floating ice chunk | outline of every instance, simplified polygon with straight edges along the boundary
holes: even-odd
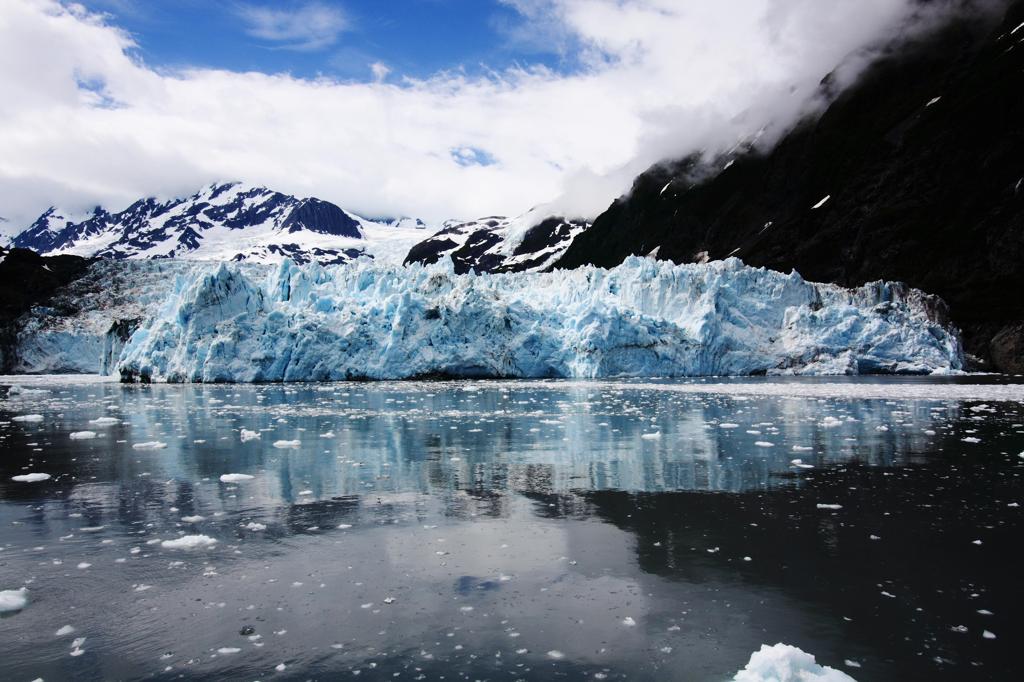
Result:
[[[101,417],[89,421],[89,424],[99,426],[107,426],[119,424],[121,420],[117,418],[109,417]]]
[[[808,446],[793,445],[791,449],[795,452],[803,452],[812,451],[814,447]]]
[[[961,439],[963,442],[970,443],[977,443],[981,442],[981,439],[976,437],[972,437],[968,436],[970,437],[965,437]]]
[[[773,447],[774,447],[774,444],[770,442],[766,441],[755,441],[754,445],[758,447],[768,448]]]
[[[0,591],[0,613],[4,613],[18,611],[24,608],[28,602],[28,589],[23,587],[16,590],[4,590]]]
[[[43,416],[39,414],[29,414],[25,415],[19,415],[12,418],[12,421],[16,422],[31,423],[37,423],[43,421]]]
[[[198,523],[206,519],[204,516],[198,515],[191,515],[189,516],[185,516],[181,517],[181,521],[187,523]]]
[[[83,570],[89,568],[93,564],[86,562],[80,562],[80,563],[76,565],[79,570]]]
[[[343,530],[352,528],[352,524],[342,523],[337,526],[338,529],[342,529]]]
[[[70,625],[65,625],[60,628],[56,631],[55,636],[60,637],[66,636],[72,634],[76,631],[74,627]]]
[[[298,493],[298,495],[303,496],[309,496],[314,494],[315,493],[311,490],[303,490]]]
[[[819,509],[824,509],[835,510],[842,509],[842,505],[833,503],[819,503],[815,506]]]
[[[51,475],[46,473],[30,473],[28,474],[16,475],[12,477],[12,480],[18,482],[39,482],[51,479]]]
[[[551,658],[556,660],[561,659],[565,657],[564,653],[558,650],[551,650],[547,652],[547,656]]]
[[[636,621],[632,617],[628,616],[621,621],[623,625],[628,627],[632,627],[636,625]]]
[[[241,526],[250,531],[256,532],[266,530],[267,526],[264,524],[256,522],[250,522]]]
[[[257,439],[260,439],[262,434],[257,431],[250,430],[243,428],[240,433],[240,439],[242,443]]]
[[[281,449],[297,449],[301,446],[301,442],[298,440],[278,440],[273,443],[273,447]]]
[[[941,96],[938,96],[931,99],[926,103],[925,107],[929,107],[935,104],[941,100]]]
[[[147,441],[149,442],[144,442],[133,444],[131,448],[138,450],[145,450],[162,449],[167,447],[167,443],[158,441]]]
[[[72,440],[82,440],[93,439],[97,437],[97,433],[93,431],[79,431],[70,433],[69,436]]]
[[[163,548],[168,549],[194,549],[211,547],[217,543],[217,540],[205,535],[187,535],[171,540],[165,540],[160,543]]]
[[[811,207],[813,211],[814,210],[818,209],[827,203],[830,199],[832,195],[827,195],[824,197],[814,205]]]
[[[277,672],[282,672],[286,669],[286,665],[287,664],[281,663],[274,667]]]
[[[983,639],[996,639],[996,635],[990,631],[986,630],[984,630],[982,634]]]
[[[242,650],[236,647],[222,647],[217,650],[218,654],[224,655],[228,655],[238,653]]]
[[[835,417],[831,416],[827,416],[820,422],[820,426],[824,428],[834,428],[842,425],[843,421]]]
[[[246,474],[236,473],[228,473],[220,476],[219,481],[226,483],[235,483],[254,479],[254,476]]]
[[[656,440],[661,438],[661,432],[648,433],[641,434],[641,439],[652,440]]]
[[[844,659],[844,665],[853,668],[860,668],[862,667],[860,663],[854,660],[848,659]]]
[[[735,429],[739,427],[739,424],[726,422],[724,422],[719,424],[719,428],[726,429]]]
[[[763,645],[759,651],[752,654],[745,668],[734,675],[733,682],[855,682],[854,678],[843,672],[817,663],[814,656],[794,647],[780,643],[773,646]]]

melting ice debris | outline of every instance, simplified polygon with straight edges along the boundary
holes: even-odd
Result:
[[[240,439],[242,443],[261,438],[261,434],[257,431],[250,430],[243,428],[240,433]]]
[[[819,209],[827,203],[831,197],[831,195],[827,195],[812,206],[812,210]]]
[[[19,611],[27,605],[28,601],[28,589],[23,587],[16,590],[4,590],[0,591],[0,613]]]
[[[647,440],[656,440],[661,438],[662,434],[659,432],[654,432],[652,433],[645,433],[641,435],[641,438]]]
[[[854,678],[841,671],[817,663],[814,656],[798,648],[780,643],[770,646],[765,644],[756,652],[752,654],[746,666],[734,676],[733,682],[855,682]]]
[[[278,440],[273,443],[274,448],[285,449],[297,449],[301,446],[301,442],[298,440]]]
[[[553,659],[559,660],[565,657],[564,653],[558,650],[551,650],[547,652],[547,656]]]
[[[144,442],[133,444],[131,448],[138,450],[149,450],[162,449],[167,447],[167,444],[165,442],[155,441],[147,441],[149,442]]]
[[[50,479],[52,475],[45,473],[30,473],[28,474],[16,475],[12,477],[12,480],[18,482],[27,482],[27,483],[44,481]]]
[[[93,439],[97,437],[97,433],[93,431],[81,431],[70,433],[69,437],[73,440],[82,440]]]
[[[264,524],[256,522],[250,522],[241,526],[247,530],[255,532],[266,530],[267,526]]]
[[[12,421],[16,422],[31,423],[37,423],[43,421],[43,416],[39,414],[29,414],[25,415],[19,415],[12,418]]]
[[[219,477],[219,481],[226,483],[234,483],[246,481],[254,479],[254,476],[246,474],[236,473],[230,473],[228,474],[224,474]]]
[[[816,508],[820,509],[835,510],[842,509],[842,505],[833,503],[817,503]]]
[[[211,547],[217,543],[217,540],[205,535],[187,535],[171,540],[165,540],[160,543],[162,548],[169,549],[195,549]]]
[[[185,523],[198,523],[204,520],[205,517],[198,515],[191,515],[189,516],[185,516],[181,517],[181,521]]]
[[[66,636],[74,633],[75,631],[74,627],[70,625],[65,625],[60,628],[56,631],[55,636],[60,637]]]
[[[89,421],[89,424],[99,426],[108,426],[115,425],[120,423],[120,419],[111,417],[101,417]]]
[[[394,267],[361,260],[336,269],[284,261],[275,274],[260,280],[250,271],[222,264],[216,271],[199,268],[183,276],[154,316],[142,324],[126,344],[118,367],[127,375],[179,381],[237,381],[393,379],[432,374],[513,377],[559,377],[733,375],[763,373],[834,374],[953,371],[963,368],[962,351],[956,330],[942,324],[937,300],[901,284],[877,282],[855,289],[806,282],[800,276],[747,267],[739,259],[682,265],[631,257],[610,271],[592,267],[538,274],[455,275],[449,260],[430,266]]]
[[[632,617],[628,616],[622,620],[622,624],[627,627],[632,627],[636,625],[636,621]]]

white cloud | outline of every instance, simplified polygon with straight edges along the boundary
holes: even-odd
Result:
[[[258,5],[246,4],[238,6],[238,15],[246,25],[246,32],[253,37],[277,44],[280,48],[299,50],[319,50],[335,43],[340,33],[349,28],[349,21],[339,9],[316,2],[310,2],[290,9],[284,9]]]
[[[377,61],[369,65],[374,81],[379,82],[385,80],[392,70],[385,63]]]
[[[23,224],[54,202],[74,211],[99,202],[116,209],[142,195],[179,195],[212,180],[239,179],[302,195],[315,195],[366,215],[403,214],[434,218],[518,213],[535,204],[554,200],[569,213],[595,214],[629,186],[632,176],[652,163],[699,149],[722,150],[765,126],[779,132],[805,110],[819,80],[842,60],[905,23],[916,3],[909,0],[743,0],[715,3],[698,0],[515,0],[526,16],[571,37],[579,71],[566,76],[536,66],[473,78],[455,70],[423,80],[381,77],[383,69],[374,69],[374,80],[362,83],[197,68],[173,72],[151,68],[131,56],[132,38],[100,17],[50,0],[4,0],[0,29],[0,214]],[[264,38],[298,46],[313,41],[285,22],[268,21]]]

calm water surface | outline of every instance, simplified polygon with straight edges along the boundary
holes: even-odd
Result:
[[[67,679],[729,680],[761,645],[785,641],[860,680],[1020,680],[1022,508],[1024,495],[1024,387],[1000,382],[862,380],[837,383],[819,381],[638,384],[634,382],[462,382],[250,386],[185,386],[54,383],[0,401],[0,590],[28,589],[28,605],[0,617],[0,680]],[[38,483],[11,480],[31,472],[51,475]],[[182,536],[207,546],[178,548]],[[252,477],[223,483],[229,473]]]

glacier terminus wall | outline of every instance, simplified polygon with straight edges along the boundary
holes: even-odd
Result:
[[[687,376],[776,374],[946,373],[963,369],[963,355],[957,330],[945,321],[940,300],[897,283],[875,282],[853,289],[807,282],[798,275],[745,266],[739,259],[687,265],[634,257],[609,270],[591,267],[539,274],[455,274],[450,261],[405,267],[359,261],[336,267],[284,262],[278,267],[198,266],[179,271],[121,349],[116,368],[126,380],[193,382],[245,382],[411,378],[416,377],[540,377]]]

